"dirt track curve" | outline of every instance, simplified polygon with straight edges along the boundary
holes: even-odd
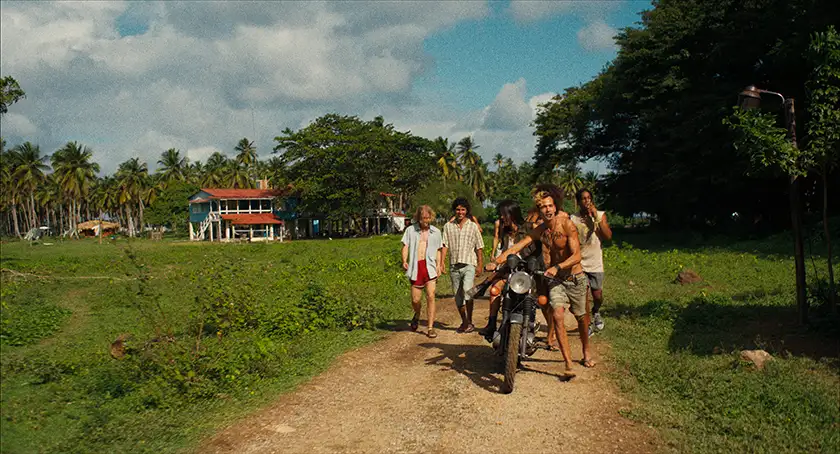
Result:
[[[501,394],[501,360],[477,333],[457,334],[454,330],[460,321],[451,298],[438,301],[439,338],[426,338],[424,325],[415,333],[404,327],[376,343],[344,354],[324,373],[263,409],[206,440],[196,451],[204,453],[487,453],[528,452],[646,453],[658,450],[655,436],[647,427],[632,422],[619,415],[619,409],[628,405],[603,375],[606,365],[600,364],[591,370],[575,364],[576,378],[563,382],[563,362],[559,352],[538,351],[517,375],[513,394]],[[486,302],[476,302],[476,325],[486,322]],[[573,359],[578,360],[582,357],[578,336],[571,335]],[[595,335],[593,342],[596,361],[604,347]],[[566,323],[572,333],[575,319],[569,318]]]

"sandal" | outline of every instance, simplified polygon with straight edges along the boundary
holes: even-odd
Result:
[[[427,333],[427,337],[431,338],[435,338],[439,336],[438,335],[437,331],[433,328],[431,329],[429,329]]]
[[[415,331],[418,329],[419,321],[419,315],[417,314],[416,313],[410,323],[410,327],[411,331]]]
[[[597,364],[594,360],[590,359],[584,359],[586,360],[581,360],[581,365],[582,365],[586,368],[593,368]]]
[[[475,331],[475,327],[473,324],[469,324],[464,328],[463,333],[470,333]]]

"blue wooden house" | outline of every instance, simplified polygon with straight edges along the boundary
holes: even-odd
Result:
[[[227,189],[205,188],[189,198],[190,214],[190,239],[196,241],[204,240],[217,241],[230,241],[236,239],[252,241],[266,241],[281,240],[285,235],[285,222],[295,216],[282,208],[276,206],[275,200],[282,195],[281,191],[269,189]]]

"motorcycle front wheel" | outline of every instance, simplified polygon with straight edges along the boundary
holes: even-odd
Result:
[[[504,372],[504,384],[501,390],[505,393],[512,393],[514,386],[514,382],[519,360],[519,347],[523,326],[520,324],[511,324],[507,341]]]

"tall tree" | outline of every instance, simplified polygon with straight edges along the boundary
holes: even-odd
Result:
[[[257,160],[257,151],[253,141],[250,141],[246,138],[242,138],[234,148],[236,153],[235,160],[240,163],[248,167],[252,166]]]
[[[840,38],[834,26],[830,26],[823,32],[819,32],[812,35],[809,51],[813,69],[811,78],[808,83],[809,90],[810,120],[808,124],[807,151],[813,158],[817,172],[822,180],[822,214],[824,235],[827,246],[828,283],[829,307],[832,312],[837,312],[836,295],[832,257],[832,247],[829,223],[829,192],[828,185],[830,173],[835,169],[840,158]]]
[[[49,171],[49,166],[43,162],[49,157],[41,155],[40,147],[27,142],[15,147],[13,151],[16,155],[16,163],[11,176],[16,183],[21,194],[23,194],[29,202],[28,213],[29,229],[37,228],[39,223],[35,203],[35,194],[36,190],[45,180],[45,171]]]
[[[563,169],[559,174],[557,178],[557,183],[563,191],[567,200],[572,200],[575,211],[578,207],[575,197],[576,192],[583,187],[583,181],[580,168],[575,165],[571,165]]]
[[[142,230],[142,222],[145,192],[148,184],[148,167],[146,163],[141,163],[138,158],[132,158],[119,165],[116,175],[120,191],[119,201],[125,209],[129,236],[135,236],[137,232],[134,215],[134,208],[136,205],[139,218],[140,227]]]
[[[253,188],[255,182],[250,171],[248,166],[239,162],[238,160],[228,160],[224,172],[224,184],[226,187],[237,188]]]
[[[396,167],[402,162],[423,162],[426,169],[431,170],[433,165],[432,155],[422,141],[406,133],[399,133],[380,118],[369,121],[363,121],[357,117],[328,114],[317,119],[306,127],[298,131],[286,129],[281,136],[276,137],[275,153],[279,153],[286,167],[289,181],[302,195],[302,209],[325,214],[334,220],[360,216],[376,206],[378,192],[388,190],[393,191],[408,190],[416,185],[416,179]]]
[[[505,164],[505,159],[503,155],[499,153],[496,153],[493,158],[493,162],[496,166],[496,171],[499,172]]]
[[[208,188],[222,188],[226,183],[226,177],[228,166],[228,158],[223,154],[219,152],[214,152],[208,159],[203,168],[203,175],[200,181],[200,186]]]
[[[805,83],[809,77],[807,57],[810,31],[828,26],[838,15],[839,4],[826,0],[772,0],[753,2],[726,0],[699,2],[692,0],[654,1],[653,9],[642,14],[640,27],[621,30],[616,40],[620,50],[615,60],[596,78],[578,87],[572,87],[539,111],[536,121],[538,144],[535,156],[538,167],[579,163],[595,156],[606,159],[613,174],[607,179],[610,208],[627,215],[642,211],[656,214],[660,222],[674,226],[709,225],[728,217],[735,210],[750,220],[762,216],[764,221],[784,226],[789,218],[784,205],[776,202],[787,195],[772,173],[751,171],[750,158],[733,150],[734,133],[721,124],[739,92],[751,82],[798,100],[806,100]],[[801,127],[808,106],[798,105],[797,125]]]
[[[448,142],[448,139],[439,136],[432,144],[433,151],[435,158],[436,165],[444,181],[445,180],[455,180],[460,179],[460,170],[455,151],[456,144]]]
[[[475,144],[471,136],[466,136],[459,141],[457,145],[458,161],[465,175],[475,170],[479,164],[480,158],[476,151],[480,147]]]
[[[80,203],[83,197],[87,196],[100,168],[97,163],[91,161],[93,153],[88,147],[81,145],[76,142],[69,142],[52,155],[51,163],[62,189],[68,200],[68,210],[69,228],[71,232],[75,232],[80,216]]]
[[[244,170],[243,174],[247,175],[247,180],[257,180],[256,168],[258,164],[257,151],[253,141],[249,141],[246,137],[239,141],[234,150],[236,151],[235,162],[239,164]],[[232,177],[232,181],[236,181],[235,187],[253,187],[256,181],[246,181],[240,178],[238,172],[234,172],[234,176]]]
[[[2,183],[0,195],[0,201],[2,201],[3,205],[8,207],[10,216],[9,222],[10,226],[9,232],[20,238],[21,236],[17,207],[19,203],[19,192],[18,187],[14,182],[12,175],[18,161],[17,153],[11,150],[4,149],[0,155],[0,183]],[[0,137],[0,145],[5,145],[5,143]]]
[[[173,148],[170,148],[162,153],[160,158],[157,162],[159,165],[157,172],[161,177],[161,182],[164,187],[169,184],[175,182],[181,182],[186,181],[189,170],[189,163],[187,157],[182,157],[180,151]]]

